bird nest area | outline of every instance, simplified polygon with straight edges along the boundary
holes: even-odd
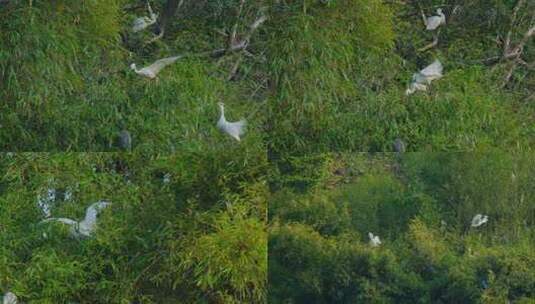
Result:
[[[2,304],[42,303],[530,303],[535,297],[534,157],[535,137],[535,2],[523,0],[415,1],[387,0],[100,0],[84,1],[0,0],[0,291]]]

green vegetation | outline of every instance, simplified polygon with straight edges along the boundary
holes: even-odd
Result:
[[[154,155],[99,153],[52,154],[38,153],[0,155],[0,244],[0,295],[10,290],[24,303],[147,303],[263,303],[266,295],[267,261],[267,236],[265,227],[267,190],[262,174],[266,169],[263,160],[243,159],[238,163],[225,157],[213,158],[190,154],[164,156]],[[98,200],[108,200],[113,204],[99,216],[97,230],[93,238],[78,240],[71,238],[67,228],[59,224],[38,224],[45,217],[37,205],[37,195],[46,195],[47,188],[55,188],[58,192],[52,211],[52,217],[83,218],[87,207]],[[58,193],[72,191],[72,197],[64,201]],[[169,178],[168,184],[162,180],[167,173]]]
[[[534,167],[535,125],[535,30],[535,1],[523,0],[183,0],[0,0],[0,150],[13,153],[0,155],[0,295],[11,289],[25,303],[263,303],[278,303],[528,303],[535,298]],[[113,205],[102,213],[95,238],[81,241],[70,238],[67,226],[37,224],[44,218],[35,201],[50,188],[73,192],[73,198],[58,199],[52,216],[81,218],[89,204],[105,198]],[[428,90],[405,95],[412,76],[437,58],[444,64],[444,75],[430,84]],[[228,121],[247,120],[247,129],[239,142],[217,129],[218,103],[224,102]],[[181,57],[150,79],[129,68],[134,62],[139,69],[171,56]],[[432,16],[439,7],[446,13],[446,23],[433,32],[425,30],[422,14]],[[147,2],[158,15],[158,21],[140,32],[132,32],[133,20],[148,15]],[[489,214],[490,222],[474,230],[468,223],[476,213]],[[376,249],[368,244],[368,231],[378,235],[384,243]],[[407,152],[391,154],[394,142],[405,144]],[[131,148],[127,140],[119,134],[131,134]]]
[[[497,153],[410,153],[402,155],[387,154],[327,154],[300,165],[318,168],[324,173],[315,176],[304,174],[300,184],[294,184],[295,178],[291,172],[304,172],[300,168],[274,178],[277,190],[269,202],[269,303],[504,303],[531,303],[535,297],[535,214],[535,156]],[[472,217],[478,213],[490,216],[488,223],[476,228],[470,226]],[[369,244],[368,231],[381,237],[382,244],[376,248]]]
[[[237,17],[240,0],[186,1],[167,25],[163,39],[147,44],[157,33],[157,25],[137,34],[129,30],[133,19],[148,14],[140,1],[118,0],[62,1],[8,1],[2,5],[0,28],[0,142],[4,151],[114,151],[117,132],[126,128],[133,134],[134,151],[174,151],[181,148],[202,151],[216,145],[222,140],[214,126],[217,119],[217,101],[226,102],[231,119],[248,118],[249,128],[246,141],[248,146],[269,145],[271,153],[278,156],[335,151],[391,151],[391,142],[398,137],[405,139],[410,151],[433,150],[468,151],[490,147],[531,149],[535,135],[533,92],[535,79],[529,67],[535,56],[534,39],[528,39],[522,49],[521,59],[529,66],[517,63],[504,87],[504,76],[513,64],[510,60],[500,60],[508,31],[512,47],[519,43],[532,22],[533,2],[525,0],[512,21],[516,1],[419,1],[414,3],[368,0],[245,1],[241,14]],[[230,39],[219,32],[231,32],[235,25],[240,39],[261,11],[270,18],[253,33],[247,53],[229,53],[219,58],[197,55],[225,47]],[[436,57],[445,64],[445,77],[433,83],[429,90],[407,97],[404,93],[412,74],[431,62]],[[143,67],[157,59],[180,54],[188,55],[163,71],[157,80],[146,80],[128,68],[131,62]],[[430,16],[439,5],[447,14],[447,24],[439,29],[437,46],[424,51],[417,50],[433,40],[433,33],[424,30],[420,9]],[[161,15],[165,15],[166,1],[160,0],[151,5]],[[228,73],[240,61],[236,73]]]

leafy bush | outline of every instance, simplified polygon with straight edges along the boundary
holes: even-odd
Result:
[[[269,223],[269,300],[274,303],[349,303],[360,302],[383,303],[478,303],[508,301],[521,303],[533,297],[535,279],[531,270],[535,264],[533,252],[534,213],[529,202],[534,193],[532,184],[534,176],[533,155],[496,152],[488,153],[409,153],[400,155],[376,154],[367,162],[360,162],[362,155],[348,154],[323,156],[330,159],[344,159],[345,170],[360,173],[333,184],[331,176],[339,173],[330,171],[305,192],[288,184],[271,197]],[[489,222],[481,227],[469,227],[475,213],[489,214]],[[380,237],[382,244],[375,248],[368,244],[368,231]],[[292,176],[298,172],[288,171]]]
[[[0,254],[0,291],[12,290],[22,301],[36,303],[65,303],[72,300],[81,303],[121,303],[134,301],[141,303],[174,303],[179,299],[187,303],[203,301],[211,303],[264,302],[266,295],[266,248],[267,236],[265,231],[266,187],[262,177],[254,171],[265,165],[260,160],[248,167],[246,158],[221,171],[229,161],[222,158],[183,153],[164,156],[144,154],[106,153],[29,154],[0,155],[1,186],[0,191],[0,241],[3,245]],[[93,238],[79,240],[71,238],[67,227],[62,225],[39,223],[45,218],[37,204],[37,195],[45,195],[50,187],[56,189],[57,194],[52,207],[52,216],[82,219],[88,206],[93,202],[103,199],[110,201],[112,205],[99,215],[97,232]],[[69,190],[71,195],[59,195]]]

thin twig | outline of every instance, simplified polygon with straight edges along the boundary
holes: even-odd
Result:
[[[233,27],[229,40],[229,47],[235,44],[237,39],[237,31],[238,25],[243,9],[245,1],[246,0],[241,0],[240,3],[239,7],[237,11],[236,17],[236,21]]]
[[[419,52],[423,52],[428,50],[434,47],[438,44],[438,35],[439,34],[435,35],[433,40],[432,42],[417,50]]]
[[[518,1],[513,10],[512,18],[511,19],[510,28],[506,36],[506,39],[504,45],[504,56],[509,53],[510,48],[511,38],[514,27],[514,25],[516,21],[518,12],[520,8],[524,4],[525,0],[518,0]]]

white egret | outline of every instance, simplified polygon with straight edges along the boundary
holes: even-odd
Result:
[[[425,91],[427,90],[427,86],[434,80],[440,79],[443,75],[443,66],[439,60],[435,60],[434,62],[423,69],[419,72],[413,74],[412,78],[411,83],[406,91],[406,95],[409,95],[413,93],[418,90]]]
[[[169,184],[171,181],[171,174],[169,173],[165,173],[162,179],[163,183],[165,184]]]
[[[426,30],[431,31],[435,30],[441,25],[447,24],[446,23],[446,18],[444,14],[443,13],[441,8],[438,8],[436,12],[437,14],[438,15],[428,17],[426,18],[424,14],[423,17],[426,28]]]
[[[70,232],[72,236],[76,238],[91,237],[94,232],[96,228],[97,220],[97,216],[100,211],[108,206],[112,203],[105,201],[99,201],[94,203],[87,208],[86,213],[84,220],[78,222],[74,220],[66,218],[50,218],[40,222],[42,223],[54,221],[60,222],[66,224],[70,226]]]
[[[172,64],[173,63],[181,57],[182,56],[173,56],[175,57],[171,57],[160,59],[156,61],[152,64],[151,65],[138,70],[135,63],[130,64],[130,68],[133,70],[138,74],[149,78],[154,79],[161,70],[168,65]]]
[[[3,304],[16,304],[18,303],[18,299],[16,295],[15,294],[11,292],[7,292],[3,297]]]
[[[488,222],[488,216],[486,215],[478,214],[474,216],[471,222],[471,226],[474,227],[478,227]]]
[[[374,236],[374,234],[370,232],[368,234],[370,241],[370,245],[373,247],[377,247],[382,244],[378,236]]]
[[[157,22],[158,15],[153,12],[149,2],[147,2],[148,9],[149,13],[149,17],[140,17],[135,19],[132,26],[132,31],[134,32],[138,32],[144,29]]]
[[[235,122],[228,122],[225,117],[224,112],[224,104],[221,102],[218,103],[220,110],[221,115],[217,124],[218,129],[228,134],[232,137],[239,141],[240,141],[240,136],[241,136],[245,133],[246,121],[243,119],[239,121]]]

